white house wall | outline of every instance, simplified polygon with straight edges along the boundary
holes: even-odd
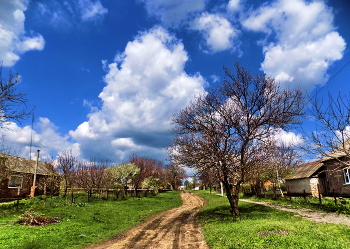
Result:
[[[304,194],[304,190],[306,194],[315,196],[316,198],[318,195],[318,187],[317,189],[318,182],[318,178],[303,178],[299,179],[292,179],[286,180],[286,184],[288,189],[291,194],[301,195]]]

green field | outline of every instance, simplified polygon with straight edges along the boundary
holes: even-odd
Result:
[[[204,207],[199,216],[208,245],[213,249],[232,248],[255,248],[289,248],[309,248],[311,249],[320,248],[324,249],[329,248],[350,248],[350,227],[345,225],[325,224],[315,223],[307,220],[294,213],[279,210],[255,204],[240,202],[239,206],[241,214],[239,219],[234,219],[230,214],[230,208],[226,197],[223,197],[201,191],[196,193],[207,200],[208,205]]]
[[[0,248],[22,249],[51,248],[81,248],[93,244],[101,242],[118,234],[134,226],[155,214],[181,205],[181,199],[178,191],[170,191],[165,193],[160,193],[154,196],[139,198],[130,198],[123,200],[96,200],[86,203],[86,195],[76,199],[74,204],[68,205],[66,199],[59,197],[55,197],[53,203],[53,207],[43,207],[43,200],[36,198],[21,202],[19,213],[15,212],[14,204],[0,204]],[[61,222],[52,224],[45,226],[32,227],[18,224],[19,216],[24,213],[41,217],[54,217],[62,219]]]

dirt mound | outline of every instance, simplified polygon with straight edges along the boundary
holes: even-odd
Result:
[[[19,217],[19,219],[18,223],[22,225],[33,226],[43,226],[48,225],[54,223],[58,223],[63,219],[58,218],[48,217],[44,217],[37,215],[33,213],[25,213]]]

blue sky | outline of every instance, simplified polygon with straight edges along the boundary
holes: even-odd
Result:
[[[98,0],[20,0],[4,1],[0,3],[0,59],[5,73],[11,68],[15,72],[19,72],[22,80],[16,89],[26,94],[28,108],[35,106],[35,122],[32,130],[30,117],[21,124],[9,123],[8,128],[1,131],[4,142],[9,145],[21,156],[28,158],[30,152],[40,149],[42,159],[57,155],[57,151],[72,150],[75,155],[85,159],[94,158],[109,159],[118,163],[128,160],[131,153],[164,160],[164,148],[171,140],[169,117],[187,105],[193,96],[222,81],[223,77],[222,66],[232,67],[237,60],[255,74],[266,74],[275,78],[282,87],[294,88],[298,87],[311,96],[317,92],[321,97],[329,91],[333,94],[349,91],[350,65],[344,68],[336,77],[332,78],[350,59],[348,44],[350,39],[349,16],[350,5],[348,1],[322,1],[286,0],[265,1],[241,0],[120,0],[116,1]],[[290,139],[302,140],[297,131],[290,133],[282,132],[280,136]],[[305,128],[312,131],[312,122],[305,120]],[[30,150],[31,136],[34,144]]]

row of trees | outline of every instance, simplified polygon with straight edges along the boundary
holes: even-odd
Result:
[[[229,203],[232,209],[232,215],[239,215],[238,204],[238,194],[242,183],[249,180],[257,185],[263,180],[263,169],[270,167],[274,169],[282,168],[287,165],[295,163],[294,153],[291,147],[284,145],[275,139],[275,135],[282,130],[289,130],[293,125],[300,124],[303,113],[303,96],[300,90],[281,90],[273,79],[264,75],[251,75],[247,69],[236,63],[236,75],[232,74],[226,66],[224,70],[225,78],[223,84],[215,88],[208,89],[206,93],[197,97],[184,109],[174,115],[172,121],[174,127],[172,131],[175,136],[172,146],[168,148],[168,153],[172,161],[178,165],[184,165],[195,168],[202,176],[210,182],[216,179],[224,185]],[[270,172],[277,172],[275,169]]]
[[[126,194],[127,189],[131,186],[134,190],[136,195],[138,194],[138,189],[145,188],[157,191],[159,187],[167,188],[168,187],[175,188],[181,184],[181,181],[185,176],[184,170],[180,167],[174,165],[164,166],[162,162],[152,159],[138,156],[135,154],[131,156],[128,163],[112,166],[111,162],[104,160],[97,160],[83,161],[74,156],[71,151],[64,151],[57,156],[56,162],[57,168],[61,174],[63,186],[63,196],[67,195],[68,189],[74,187],[83,188],[90,196],[94,191],[98,191],[102,189],[108,189],[113,188],[124,189]]]

